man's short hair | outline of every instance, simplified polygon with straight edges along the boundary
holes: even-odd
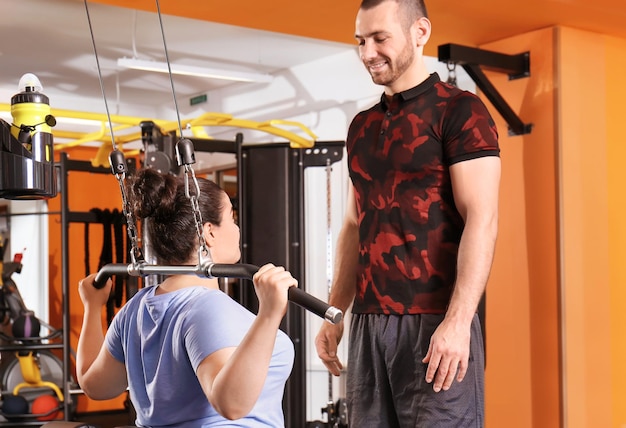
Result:
[[[393,1],[398,3],[402,16],[403,23],[409,22],[409,26],[418,19],[422,17],[429,18],[424,0],[362,0],[360,9],[367,10],[375,7],[387,1]]]

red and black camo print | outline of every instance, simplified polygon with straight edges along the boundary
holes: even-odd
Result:
[[[357,291],[353,309],[354,313],[408,314],[445,312],[455,279],[457,253],[464,222],[455,208],[448,166],[457,162],[484,156],[500,156],[495,124],[481,100],[473,94],[443,83],[436,73],[416,87],[396,95],[389,101],[383,96],[379,104],[357,115],[351,123],[347,139],[348,164],[355,193],[360,232],[359,263],[357,274]]]

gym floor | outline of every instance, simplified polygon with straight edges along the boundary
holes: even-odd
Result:
[[[134,426],[134,418],[126,411],[109,411],[107,412],[99,412],[83,414],[78,414],[75,416],[75,420],[102,428],[111,428],[127,426]]]

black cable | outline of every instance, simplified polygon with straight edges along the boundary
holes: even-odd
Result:
[[[111,222],[113,226],[115,245],[116,263],[124,263],[124,236],[123,223],[125,219],[118,209],[114,209],[111,214]],[[119,309],[123,303],[125,283],[125,276],[116,276],[114,280],[114,290],[115,306]]]

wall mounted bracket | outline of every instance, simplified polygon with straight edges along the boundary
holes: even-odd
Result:
[[[438,45],[438,61],[461,65],[467,73],[499,112],[508,124],[510,135],[519,135],[531,133],[532,125],[524,123],[503,98],[483,72],[480,65],[489,70],[508,74],[510,80],[530,76],[530,51],[514,55],[504,54],[486,50],[454,44]]]

